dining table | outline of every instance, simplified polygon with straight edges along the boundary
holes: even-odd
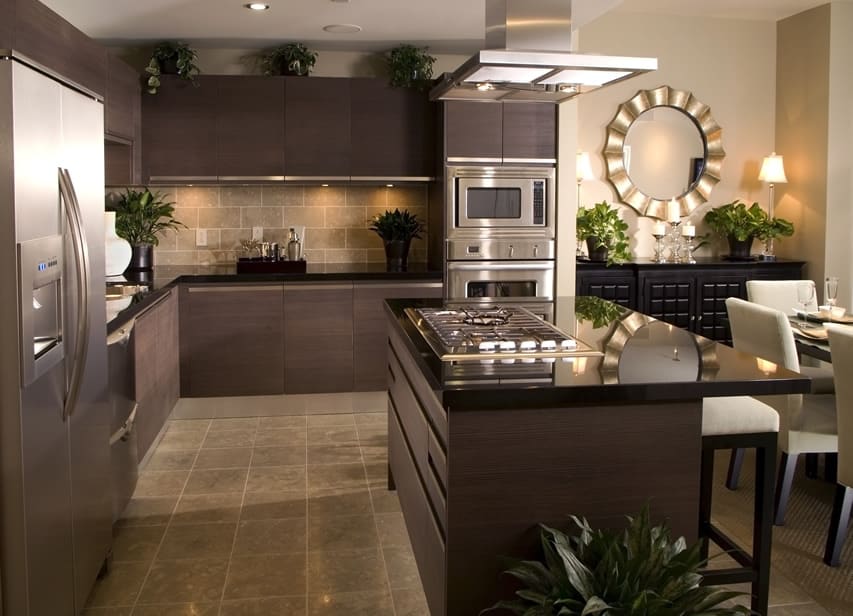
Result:
[[[825,327],[826,323],[830,322],[847,326],[853,327],[853,315],[846,314],[839,319],[831,318],[822,311],[806,313],[804,321],[801,314],[791,316],[790,320],[794,335],[796,346],[800,355],[814,358],[831,364],[831,351]]]

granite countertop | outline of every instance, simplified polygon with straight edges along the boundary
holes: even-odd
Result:
[[[431,270],[425,263],[410,263],[405,272],[388,272],[384,263],[339,263],[321,264],[308,262],[306,273],[257,274],[236,274],[236,264],[200,266],[156,266],[152,272],[142,272],[109,279],[106,284],[140,284],[144,290],[119,300],[107,301],[107,334],[111,333],[141,312],[168,289],[177,284],[242,284],[247,283],[349,281],[359,282],[406,281],[442,281],[442,271]]]
[[[716,396],[806,393],[811,380],[786,369],[757,362],[756,358],[669,324],[595,297],[557,297],[555,303],[555,325],[599,351],[596,357],[579,357],[550,364],[494,364],[478,367],[478,362],[449,362],[440,360],[404,311],[407,307],[443,305],[441,300],[388,300],[386,310],[395,329],[401,335],[411,354],[445,406],[466,409],[498,409],[588,403],[592,404],[682,400]],[[525,380],[539,365],[536,381]]]

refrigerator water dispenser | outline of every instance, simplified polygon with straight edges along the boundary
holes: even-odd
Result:
[[[23,386],[28,386],[60,362],[64,356],[62,322],[63,307],[62,303],[63,235],[54,235],[18,243],[19,288],[21,315],[21,377]]]

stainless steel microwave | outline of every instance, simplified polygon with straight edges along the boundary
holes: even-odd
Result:
[[[456,230],[463,232],[467,230],[497,230],[529,232],[544,231],[548,237],[553,237],[554,219],[555,169],[551,167],[466,167],[448,167],[448,219],[450,236]]]

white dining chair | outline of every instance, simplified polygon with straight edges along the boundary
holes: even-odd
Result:
[[[746,282],[747,296],[749,301],[779,310],[786,315],[793,315],[795,309],[801,309],[798,299],[798,287],[802,285],[810,285],[813,289],[816,285],[810,280],[750,280]],[[812,379],[811,394],[829,394],[834,392],[834,372],[831,366],[822,365],[818,366],[801,365],[798,371]],[[806,306],[807,311],[814,312],[818,310],[817,295],[813,294],[813,301]]]
[[[808,453],[831,453],[837,451],[838,441],[835,410],[835,396],[826,394],[787,394],[776,396],[763,396],[758,399],[774,407],[779,414],[780,421],[779,438],[779,448],[782,453],[777,478],[775,501],[775,524],[783,525],[798,455]],[[734,346],[738,350],[767,360],[794,372],[801,372],[791,326],[785,313],[769,307],[731,297],[726,302]],[[736,484],[737,463],[732,464],[734,479]]]
[[[836,383],[836,401],[838,444],[838,465],[836,490],[824,557],[824,562],[831,566],[839,566],[841,551],[843,547],[853,506],[853,379],[849,378],[853,375],[853,326],[829,324],[827,328],[833,364],[839,375],[848,375]]]

